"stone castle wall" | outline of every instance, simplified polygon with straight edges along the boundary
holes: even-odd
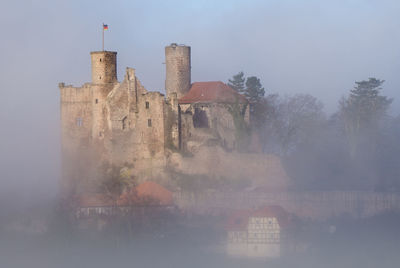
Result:
[[[85,175],[81,172],[85,169],[84,165],[89,165],[89,160],[91,162],[90,145],[93,121],[92,105],[93,93],[90,84],[86,84],[82,87],[75,87],[61,83],[59,84],[61,99],[60,103],[61,113],[61,122],[62,154],[62,171],[61,192],[68,192],[75,187],[78,180],[85,179]]]
[[[105,113],[107,116],[107,131],[105,134],[105,143],[109,157],[114,164],[121,165],[125,163],[136,163],[140,160],[159,158],[163,158],[164,152],[164,95],[158,92],[148,92],[141,84],[135,75],[134,69],[128,68],[124,81],[119,85],[115,87],[107,97]]]
[[[395,211],[400,212],[400,194],[396,193],[379,193],[371,192],[341,191],[333,191],[329,192],[281,192],[259,193],[228,193],[214,192],[200,194],[182,193],[175,193],[174,198],[175,202],[180,209],[202,214],[223,214],[235,209],[252,209],[270,205],[278,205],[282,207],[287,211],[303,219],[324,220],[334,217],[345,216],[353,218],[360,218],[373,216],[382,213]]]
[[[61,102],[60,103],[61,110],[62,138],[63,149],[75,151],[82,144],[87,144],[88,140],[91,135],[91,129],[93,121],[92,114],[92,91],[90,85],[86,84],[82,87],[78,87],[66,86],[61,82],[60,87]]]
[[[181,125],[182,129],[181,134],[181,148],[183,151],[194,152],[195,148],[204,145],[207,143],[214,142],[219,145],[228,150],[233,150],[237,148],[237,136],[241,134],[235,125],[232,113],[228,111],[227,106],[229,104],[217,103],[212,103],[208,104],[202,103],[196,103],[192,104],[180,104],[181,112]],[[200,127],[195,125],[196,121],[196,114],[203,113],[202,117],[205,119],[204,125]],[[244,120],[249,124],[248,116],[244,115]]]
[[[194,148],[193,154],[202,146],[221,146],[225,149],[234,149],[235,129],[231,115],[223,104],[212,104],[200,107],[206,114],[208,119],[207,128],[202,129],[194,127],[193,122],[194,111],[182,111],[178,100],[189,91],[191,84],[191,71],[190,46],[172,44],[165,48],[166,66],[166,96],[158,92],[148,92],[137,77],[133,68],[127,68],[124,78],[120,83],[117,79],[117,53],[109,51],[91,52],[92,74],[92,82],[79,87],[66,86],[60,82],[61,102],[63,173],[63,184],[74,180],[74,187],[83,190],[96,191],[94,179],[104,177],[104,167],[110,165],[120,167],[129,167],[132,171],[132,175],[140,180],[165,178],[171,175],[167,170],[172,168],[167,164],[174,162],[167,159],[173,154]],[[186,167],[185,163],[194,161],[178,161],[173,163]],[[185,174],[192,172],[183,168],[176,171]],[[226,176],[219,169],[215,176]],[[202,153],[205,158],[209,157],[209,153]],[[204,161],[195,166],[205,166]],[[193,109],[197,107],[188,105]]]
[[[60,83],[61,99],[61,115],[63,138],[63,183],[77,186],[72,187],[89,190],[95,190],[96,178],[102,178],[104,164],[119,166],[129,165],[134,167],[135,175],[142,178],[148,178],[152,176],[152,171],[165,167],[165,156],[164,152],[165,142],[165,100],[164,95],[158,92],[148,92],[136,77],[134,69],[128,68],[123,81],[119,83],[116,79],[116,52],[91,52],[93,83],[87,83],[83,87],[77,88]]]

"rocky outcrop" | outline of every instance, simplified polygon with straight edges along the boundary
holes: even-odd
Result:
[[[204,146],[198,148],[197,153],[190,157],[184,157],[179,153],[171,153],[167,159],[167,164],[170,169],[177,173],[191,175],[201,175],[211,177],[222,177],[234,180],[238,180],[243,179],[251,181],[251,186],[256,188],[261,187],[267,190],[286,190],[290,183],[290,180],[282,166],[280,159],[276,156],[272,155],[255,154],[249,153],[227,152],[218,146],[210,147]]]

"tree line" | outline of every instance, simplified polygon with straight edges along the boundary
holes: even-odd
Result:
[[[259,78],[254,76],[246,77],[242,71],[228,80],[228,85],[246,97],[250,104],[250,127],[252,131],[258,138],[262,152],[280,156],[289,175],[293,180],[295,189],[316,190],[347,190],[400,191],[400,116],[391,116],[387,113],[394,99],[382,95],[383,87],[385,81],[375,78],[355,82],[354,88],[349,90],[348,94],[340,99],[337,111],[328,117],[324,111],[322,102],[310,94],[298,94],[291,96],[282,96],[271,93],[267,94]]]

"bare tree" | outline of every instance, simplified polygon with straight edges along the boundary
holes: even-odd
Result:
[[[297,95],[280,98],[276,95],[269,96],[267,100],[269,111],[266,124],[264,131],[266,137],[268,150],[282,156],[286,156],[294,150],[299,144],[312,137],[312,134],[319,125],[325,120],[325,116],[322,103],[313,96],[306,94],[297,94]]]

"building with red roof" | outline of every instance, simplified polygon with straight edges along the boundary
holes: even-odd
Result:
[[[139,207],[169,207],[173,206],[173,201],[172,192],[171,192],[162,186],[156,183],[149,181],[147,181],[139,185],[122,194],[116,198],[105,194],[97,193],[90,193],[81,195],[76,198],[77,216],[79,218],[83,216],[87,217],[100,215],[107,216],[120,212],[125,212],[132,208]]]
[[[249,151],[249,124],[250,120],[249,103],[245,97],[221,81],[191,82],[191,47],[174,43],[165,47],[165,64],[166,68],[165,93],[148,91],[141,83],[134,68],[127,68],[122,81],[117,80],[117,52],[107,51],[95,51],[90,53],[91,59],[92,80],[79,87],[59,82],[61,111],[62,168],[61,194],[67,199],[76,192],[90,192],[98,182],[98,178],[108,176],[107,164],[111,168],[122,167],[132,169],[131,175],[140,181],[150,180],[154,173],[170,181],[174,180],[173,172],[191,175],[213,177],[231,177],[233,173],[217,170],[210,175],[208,161],[212,155],[224,166],[232,165],[225,156],[231,152]],[[111,207],[108,203],[98,196],[92,196],[85,199],[95,200],[96,206],[83,206],[88,209],[95,207]],[[250,179],[266,181],[265,173],[261,167],[261,172],[253,172]],[[238,166],[243,163],[241,159],[250,157],[248,155],[230,154]],[[265,157],[257,155],[253,158],[264,167]],[[160,199],[162,204],[170,202],[170,198],[165,195]],[[143,185],[143,191],[147,192],[147,187],[157,188],[153,185]],[[200,167],[199,172],[193,172],[193,165]],[[120,207],[124,200],[113,200]],[[246,175],[239,179],[244,179],[251,176]],[[157,193],[164,195],[166,191]]]
[[[189,144],[200,144],[211,140],[215,141],[221,146],[227,149],[232,150],[236,149],[238,145],[237,137],[238,129],[242,126],[241,123],[249,124],[249,106],[246,98],[224,83],[220,81],[212,81],[210,82],[197,82],[193,83],[187,93],[178,100],[180,115],[180,147],[185,151],[192,151]]]
[[[209,103],[237,103],[235,102],[244,103],[248,103],[245,97],[237,92],[229,86],[224,83],[220,81],[212,81],[210,82],[196,82],[192,84],[190,89],[188,93],[184,95],[180,100],[179,98],[179,104],[187,104],[200,103],[204,104]]]
[[[173,205],[173,197],[172,192],[160,185],[151,181],[147,181],[143,183],[136,187],[136,191],[138,198],[144,200],[148,200],[151,204],[165,206],[169,206]]]

